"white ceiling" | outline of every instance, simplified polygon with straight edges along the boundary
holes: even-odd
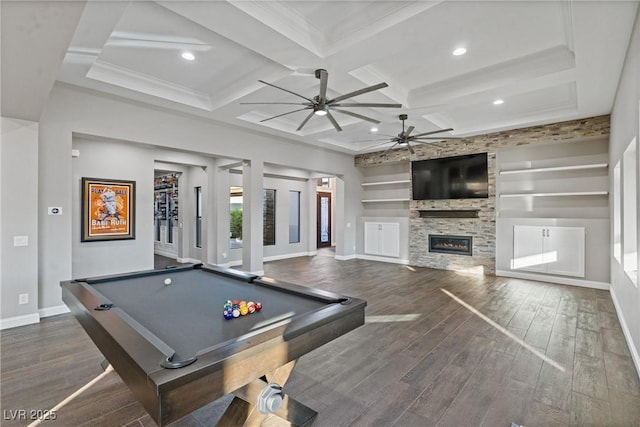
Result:
[[[88,1],[82,13],[60,10],[73,17],[50,27],[50,38],[35,48],[30,63],[7,64],[3,45],[3,91],[11,86],[4,77],[25,75],[16,66],[38,66],[38,56],[62,48],[66,52],[59,62],[49,60],[59,81],[264,132],[353,154],[385,148],[377,142],[357,142],[400,133],[399,113],[409,114],[407,125],[414,125],[417,133],[452,127],[454,136],[466,136],[610,113],[637,8],[638,1],[319,1],[221,1],[148,1],[118,2]],[[314,116],[299,133],[296,129],[310,111],[298,112],[260,123],[264,119],[302,107],[295,105],[245,105],[241,102],[304,102],[301,98],[258,82],[263,80],[310,98],[318,94],[319,82],[313,75],[316,68],[328,70],[328,98],[385,81],[390,86],[344,102],[402,103],[402,108],[352,108],[348,110],[380,120],[379,135],[370,134],[371,123],[337,112],[333,114],[344,131],[337,132],[326,117]],[[25,22],[19,22],[7,29],[6,1],[2,1],[2,37],[20,41]],[[185,61],[180,55],[185,49],[195,53],[195,61]],[[466,55],[455,57],[451,52],[460,45],[468,49]],[[17,99],[3,100],[3,114],[10,109]],[[505,101],[500,107],[492,104],[498,97]],[[31,15],[21,13],[19,20],[29,20]]]

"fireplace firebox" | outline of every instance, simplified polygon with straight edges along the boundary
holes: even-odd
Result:
[[[472,256],[472,236],[433,235],[429,235],[429,252],[462,255]]]

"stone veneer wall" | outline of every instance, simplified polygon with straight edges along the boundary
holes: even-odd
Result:
[[[410,155],[409,150],[399,149],[387,153],[383,151],[363,154],[355,156],[355,166],[366,167],[398,162],[429,159],[484,152],[488,152],[489,188],[489,197],[485,199],[428,200],[424,201],[410,200],[409,251],[411,265],[441,269],[471,271],[486,274],[495,274],[496,220],[496,151],[501,148],[544,142],[561,141],[608,135],[610,128],[610,115],[595,117],[475,136],[461,140],[441,142],[414,146],[415,155]],[[473,235],[473,256],[431,253],[428,250],[428,234]],[[419,210],[462,210],[465,209],[479,209],[478,218],[420,218]]]

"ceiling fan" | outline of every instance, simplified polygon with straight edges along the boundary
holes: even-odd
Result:
[[[301,123],[295,131],[300,131],[312,117],[313,115],[326,116],[337,131],[343,131],[331,113],[336,112],[354,117],[377,124],[381,122],[375,119],[350,111],[344,110],[341,108],[356,107],[370,107],[401,108],[401,104],[383,103],[361,103],[341,102],[347,99],[380,89],[388,86],[388,83],[381,83],[367,87],[330,99],[326,96],[327,90],[328,72],[322,68],[315,70],[315,77],[320,80],[319,94],[311,98],[299,94],[292,91],[261,80],[259,82],[292,94],[305,100],[307,102],[244,102],[241,104],[269,104],[292,105],[300,105],[304,107],[259,121],[263,122],[304,110],[311,110],[307,117]]]
[[[432,143],[437,141],[450,140],[458,140],[463,138],[447,136],[433,137],[431,136],[439,133],[452,131],[452,128],[443,129],[411,135],[414,130],[414,126],[409,126],[405,131],[405,120],[407,120],[408,116],[407,114],[400,114],[399,118],[402,122],[402,132],[396,136],[388,135],[389,139],[383,139],[387,142],[393,142],[394,144],[386,150],[385,155],[395,147],[405,145],[411,154],[415,154],[411,143]],[[374,141],[380,141],[380,139]]]

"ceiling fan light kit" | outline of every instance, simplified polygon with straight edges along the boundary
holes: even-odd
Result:
[[[291,102],[261,102],[241,103],[246,104],[301,105],[301,108],[261,120],[263,122],[304,110],[312,110],[308,115],[301,123],[295,131],[300,131],[314,115],[321,116],[326,116],[337,131],[343,130],[330,112],[336,112],[374,123],[379,125],[380,121],[364,115],[341,109],[344,108],[360,107],[371,108],[401,108],[402,104],[388,103],[341,103],[341,101],[348,99],[389,86],[384,82],[370,86],[330,99],[326,97],[328,78],[328,74],[326,70],[318,68],[315,72],[315,77],[320,80],[319,94],[311,98],[307,97],[292,91],[261,80],[259,82],[294,95],[305,100],[306,102],[293,103]]]

